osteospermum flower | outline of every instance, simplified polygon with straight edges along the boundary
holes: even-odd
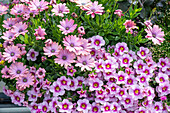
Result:
[[[81,100],[80,98],[77,102],[78,106],[76,109],[79,111],[83,111],[84,113],[88,113],[88,112],[91,108],[91,103],[90,105],[89,100],[85,99]]]
[[[44,35],[48,35],[45,33],[45,29],[43,27],[42,29],[40,25],[39,28],[34,30],[37,31],[33,34],[36,36],[36,40],[40,40],[40,39],[44,40],[45,39]]]
[[[115,10],[114,14],[117,14],[121,19],[121,16],[125,16],[124,15],[122,12],[122,10],[118,9],[119,10]]]
[[[160,29],[158,25],[154,25],[152,29],[152,27],[148,27],[148,28],[144,30],[147,32],[147,36],[146,34],[145,38],[149,38],[147,39],[152,40],[153,43],[156,44],[161,45],[161,43],[166,39],[162,38],[164,37],[164,31],[162,31],[161,27]]]
[[[102,7],[102,4],[99,4],[98,6],[98,1],[94,1],[94,3],[92,3],[92,5],[88,7],[85,7],[84,10],[87,10],[87,15],[90,15],[91,13],[91,17],[94,18],[95,16],[95,14],[102,15],[104,11],[103,12],[104,7]]]
[[[34,77],[29,73],[27,73],[23,75],[18,78],[16,84],[20,87],[24,89],[27,87],[28,87],[28,88],[34,84]]]
[[[144,23],[147,27],[152,26],[151,20],[146,20]]]
[[[9,68],[9,72],[12,76],[12,78],[17,78],[25,74],[28,70],[26,67],[26,65],[24,65],[24,64],[20,62],[18,62],[11,64],[11,66]]]
[[[10,14],[15,15],[20,15],[20,16],[24,14],[27,9],[27,7],[23,4],[17,4],[11,9]]]
[[[148,48],[140,47],[140,49],[137,53],[137,54],[141,59],[145,59],[148,55],[149,53],[149,49]]]
[[[62,34],[64,34],[67,35],[68,33],[71,33],[74,32],[75,29],[76,29],[77,26],[77,24],[74,24],[74,20],[73,19],[70,19],[69,21],[67,17],[66,20],[63,19],[62,21],[60,21],[60,23],[61,25],[57,25],[57,27],[59,27],[61,31],[63,31]],[[74,25],[73,25],[74,24]]]
[[[3,5],[0,5],[1,9],[0,10],[0,15],[6,14],[8,9],[8,7]]]
[[[32,0],[34,1],[30,1],[29,6],[30,10],[33,11],[40,11],[40,12],[46,9],[48,9],[48,6],[47,6],[49,3],[43,0],[39,1],[40,0]]]
[[[72,36],[74,35],[68,35],[68,38],[66,35],[65,38],[63,40],[64,45],[68,51],[69,50],[71,52],[77,53],[75,52],[78,51],[84,48],[81,47],[82,42],[80,41],[82,40],[78,40],[80,39],[75,36],[77,35]]]
[[[7,46],[7,48],[5,48],[5,52],[3,52],[3,57],[6,59],[4,60],[9,62],[7,63],[14,62],[14,64],[16,59],[17,61],[18,57],[19,59],[21,55],[20,54],[21,51],[20,50],[17,46],[11,45],[13,46]]]
[[[67,67],[67,75],[73,76],[76,71],[76,68],[75,70],[73,66],[70,67]]]
[[[28,53],[27,54],[27,60],[35,61],[37,58],[36,58],[39,54],[39,52],[37,52],[33,49],[30,49]]]
[[[92,48],[90,42],[89,44],[87,39],[80,38],[82,39],[80,39],[82,43],[81,46],[83,49],[78,51],[77,51],[76,55],[89,55]]]
[[[62,65],[60,66],[64,66],[66,69],[69,65],[70,66],[72,65],[70,64],[75,62],[74,57],[75,59],[75,54],[65,49],[63,50],[62,48],[57,56],[58,58],[53,59],[56,61],[54,62]]]
[[[1,38],[7,41],[12,41],[16,39],[16,37],[14,35],[16,34],[14,33],[9,30],[9,31],[4,32],[2,37]]]
[[[49,45],[46,45],[46,47],[43,47],[44,53],[46,56],[47,54],[49,58],[50,57],[54,55],[58,55],[61,49],[62,49],[61,45],[57,44],[59,43],[53,42]]]
[[[54,12],[55,15],[58,16],[64,17],[64,14],[70,13],[69,12],[68,6],[67,8],[65,2],[64,4],[60,3],[59,4],[53,5],[54,8],[50,11]]]
[[[25,94],[23,94],[17,91],[15,91],[11,97],[12,103],[16,104],[20,106],[21,106],[21,103],[24,102]]]
[[[105,41],[104,41],[103,37],[102,37],[98,35],[97,36],[93,36],[91,39],[91,46],[97,50],[101,48],[101,46],[104,46],[105,45]]]
[[[21,54],[21,55],[25,55],[27,51],[25,50],[25,46],[27,45],[23,44],[18,43],[18,44],[15,45],[18,46],[19,50],[20,48]]]
[[[64,101],[58,103],[59,108],[60,106],[59,112],[64,112],[71,113],[73,106],[73,104],[66,99],[62,100]]]
[[[91,58],[91,55],[88,55],[84,56],[79,56],[77,57],[77,61],[75,66],[81,67],[81,71],[86,70],[84,69],[91,71],[94,66],[95,66],[95,62],[93,58]]]
[[[2,26],[7,29],[11,29],[13,25],[15,25],[17,23],[16,18],[11,18],[13,17],[9,18],[8,19],[3,21],[4,24]]]
[[[88,88],[92,91],[101,89],[101,87],[103,84],[103,82],[97,78],[93,80],[90,80],[89,82],[90,88]]]
[[[74,2],[78,5],[75,6],[79,6],[82,10],[84,7],[88,7],[92,5],[92,4],[91,0],[71,0],[69,1]]]
[[[127,34],[130,30],[131,35],[133,32],[132,28],[133,29],[138,29],[138,28],[134,22],[130,20],[126,20],[124,24],[122,25],[125,25],[126,31]]]
[[[21,33],[21,35],[25,35],[26,32],[28,32],[28,30],[26,30],[28,26],[26,25],[28,24],[20,22],[18,23],[17,23],[14,25],[12,30],[11,31],[16,34],[15,35],[17,38]]]

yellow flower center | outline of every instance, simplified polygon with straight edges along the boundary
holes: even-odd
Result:
[[[124,63],[128,63],[128,59],[124,59]]]
[[[146,54],[145,53],[143,50],[141,53],[142,56]]]
[[[66,105],[65,103],[63,107],[66,109],[68,107],[67,103]]]
[[[119,76],[119,80],[123,80],[123,79],[122,75],[120,78]]]
[[[139,92],[139,90],[135,90],[135,94],[138,94]]]
[[[100,41],[96,40],[98,41],[95,41],[95,44],[98,45],[100,44]]]
[[[55,89],[56,91],[60,91],[58,90],[60,89],[58,85]]]
[[[84,103],[82,104],[81,105],[82,108],[86,108],[86,106]]]

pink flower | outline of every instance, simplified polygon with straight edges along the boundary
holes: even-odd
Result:
[[[120,102],[125,108],[128,108],[133,106],[133,99],[130,95],[126,95]]]
[[[147,36],[146,34],[145,38],[149,38],[147,39],[152,40],[153,43],[156,44],[161,45],[161,43],[166,39],[162,38],[164,37],[164,31],[160,31],[163,29],[159,28],[159,26],[158,25],[154,25],[152,29],[152,27],[148,27],[148,28],[144,30],[147,32]]]
[[[133,32],[132,28],[133,29],[138,29],[138,28],[134,22],[130,20],[126,20],[124,24],[122,25],[125,25],[126,31],[127,34],[130,30],[131,35]]]
[[[45,77],[46,70],[44,68],[40,68],[36,71],[35,75],[36,74],[39,79],[40,77],[40,79]]]
[[[81,90],[76,92],[80,95],[79,98],[86,97],[87,97],[86,92],[86,90],[81,89]]]
[[[0,7],[0,15],[7,14],[8,7],[3,5],[0,5],[1,9]]]
[[[27,73],[23,75],[18,78],[16,83],[18,86],[19,87],[23,88],[24,90],[27,86],[28,88],[34,84],[34,77],[29,73]]]
[[[169,67],[169,65],[168,65],[170,62],[167,57],[165,58],[160,58],[158,64],[157,62],[158,67],[162,69],[162,71],[166,71]]]
[[[163,96],[160,98],[162,101],[167,100],[167,97],[165,96]]]
[[[117,14],[121,19],[121,16],[125,16],[124,15],[122,12],[122,10],[118,9],[119,10],[115,10],[114,14]]]
[[[151,20],[147,20],[143,23],[148,27],[152,26]]]
[[[129,50],[126,43],[124,42],[120,43],[117,43],[116,46],[115,50],[118,50],[117,54],[121,54],[120,55],[124,54],[124,53],[129,51]]]
[[[93,102],[91,108],[90,112],[88,113],[101,113],[101,109],[100,105],[96,104],[98,103]]]
[[[98,90],[102,88],[101,86],[103,86],[103,82],[97,78],[93,80],[91,80],[89,81],[90,89],[89,87],[90,91]]]
[[[77,110],[79,111],[83,111],[84,113],[88,113],[88,112],[91,108],[91,103],[90,105],[89,100],[85,99],[81,100],[80,98],[77,102],[78,105]]]
[[[40,53],[33,50],[35,49],[30,49],[28,53],[27,54],[27,60],[35,61],[37,58],[36,58],[39,54]]]
[[[18,22],[20,23],[17,23],[14,25],[12,30],[11,31],[16,34],[15,35],[17,38],[21,33],[21,35],[25,35],[26,31],[27,32],[29,31],[25,29],[27,29],[27,27],[26,23]]]
[[[168,78],[169,80],[169,78],[167,74],[159,73],[158,74],[158,75],[155,79],[157,83],[162,84],[167,82],[168,84],[169,82]]]
[[[56,61],[54,62],[62,65],[60,66],[64,66],[66,69],[69,65],[70,66],[72,65],[70,64],[75,62],[74,58],[75,60],[75,54],[71,52],[69,52],[69,51],[65,49],[63,50],[64,49],[60,50],[59,54],[57,56],[58,58],[53,59]]]
[[[148,86],[149,84],[149,79],[150,79],[146,74],[142,73],[142,74],[136,77],[136,80],[138,80],[141,87],[142,86]]]
[[[124,84],[125,83],[125,79],[129,76],[127,74],[122,71],[119,71],[118,74],[116,74],[117,81],[116,84]]]
[[[2,75],[2,78],[11,78],[12,80],[12,77],[10,76],[13,76],[9,74],[9,69],[6,65],[1,71]]]
[[[49,90],[51,91],[49,92],[52,92],[54,97],[58,97],[60,95],[64,95],[65,93],[65,92],[64,88],[59,85],[57,80],[55,83],[54,81],[52,85],[51,85]]]
[[[85,30],[83,26],[80,26],[78,29],[78,33],[82,34],[83,36],[85,34]]]
[[[104,113],[111,113],[112,108],[113,110],[113,105],[111,103],[105,102],[101,108],[101,109],[103,112]]]
[[[90,42],[89,44],[87,39],[80,38],[82,39],[80,39],[82,43],[81,46],[83,49],[78,51],[77,51],[76,55],[89,55],[92,48]]]
[[[17,91],[15,91],[11,97],[12,103],[16,104],[20,106],[21,106],[21,103],[24,102],[25,94],[21,93]]]
[[[7,29],[11,29],[13,25],[15,25],[17,23],[16,18],[11,18],[13,17],[9,18],[8,19],[3,21],[4,24],[2,26]]]
[[[62,100],[64,101],[58,103],[59,108],[60,106],[59,112],[64,112],[71,113],[72,112],[73,104],[66,99]]]
[[[148,48],[140,47],[140,49],[137,53],[137,54],[141,59],[145,59],[148,55],[149,53],[149,49]]]
[[[65,14],[69,13],[69,9],[67,8],[65,2],[64,4],[60,3],[52,6],[55,7],[50,11],[54,12],[55,15],[58,16],[64,17],[64,13]]]
[[[14,46],[7,46],[7,48],[5,48],[5,52],[3,52],[3,57],[6,59],[4,60],[9,62],[7,63],[14,62],[14,64],[16,59],[17,61],[18,57],[19,59],[21,55],[20,54],[21,51],[20,50],[18,47],[13,45]]]
[[[142,91],[143,91],[143,87],[137,85],[133,85],[135,86],[131,86],[133,87],[129,89],[129,93],[133,98],[135,100],[142,99],[143,98]]]
[[[34,1],[30,1],[29,6],[30,10],[33,11],[40,11],[40,12],[44,10],[48,9],[48,6],[47,6],[49,3],[43,0],[39,1],[40,0],[32,0]]]
[[[19,44],[21,43],[15,45],[18,46],[19,50],[20,48],[21,54],[21,55],[25,55],[26,53],[25,46],[27,45],[23,44]]]
[[[75,70],[73,66],[70,67],[67,67],[67,75],[73,76],[76,71],[76,68]]]
[[[46,112],[50,111],[48,103],[45,101],[42,102],[44,103],[39,103],[41,104],[37,107],[40,109],[41,109],[42,113],[48,113]]]
[[[75,52],[83,49],[81,46],[82,43],[80,39],[79,41],[79,37],[78,39],[75,34],[74,36],[72,35],[68,35],[68,38],[66,35],[65,38],[63,40],[64,45],[68,51],[69,50],[71,52],[77,53]]]
[[[95,14],[102,15],[104,11],[103,12],[104,7],[102,7],[102,4],[99,4],[98,6],[98,1],[94,1],[94,3],[92,3],[92,5],[88,7],[84,7],[84,10],[87,10],[87,15],[91,14],[91,17],[94,18],[95,16]]]
[[[155,103],[151,109],[152,109],[152,111],[156,113],[156,112],[159,113],[160,112],[161,113],[163,108],[163,105],[162,104],[164,103],[160,102],[155,102]]]
[[[85,10],[83,8],[91,6],[92,4],[91,0],[71,0],[69,1],[74,2],[78,5],[75,6],[79,6],[81,9]]]
[[[7,41],[12,41],[16,39],[15,35],[14,37],[15,33],[11,32],[11,30],[8,31],[4,32],[2,37],[1,38]]]
[[[97,36],[93,36],[91,39],[91,46],[97,50],[101,48],[101,46],[104,46],[105,45],[105,41],[104,41],[103,37],[102,37],[98,35]]]
[[[71,83],[70,79],[68,79],[64,76],[61,76],[61,77],[57,79],[57,82],[60,87],[64,89],[68,89],[68,87]]]
[[[40,25],[39,28],[34,30],[37,31],[33,34],[36,36],[36,40],[40,40],[40,39],[44,40],[45,39],[44,35],[48,35],[45,33],[45,29],[44,28],[42,29]]]
[[[77,26],[77,24],[74,24],[74,20],[73,19],[70,19],[69,21],[67,17],[66,20],[63,19],[62,21],[60,21],[60,23],[61,25],[57,25],[57,27],[59,27],[61,31],[63,31],[62,34],[64,34],[67,35],[68,33],[71,33],[74,32],[75,29],[76,29]],[[74,25],[73,25],[74,24]]]
[[[119,61],[120,59],[120,66],[123,67],[129,67],[130,66],[132,61],[133,61],[133,58],[128,55],[129,54],[125,54],[121,57],[120,57]]]
[[[95,62],[93,58],[91,58],[91,55],[88,55],[84,56],[79,56],[77,57],[77,61],[75,66],[81,67],[81,71],[86,70],[84,69],[91,71],[94,66],[95,68],[95,63],[94,65]]]
[[[70,79],[71,82],[68,88],[66,89],[73,91],[75,91],[77,89],[78,81],[78,80],[73,78],[73,79],[74,80]]]
[[[20,15],[20,16],[24,14],[26,12],[27,8],[27,6],[23,4],[17,4],[11,9],[10,14],[15,15]]]

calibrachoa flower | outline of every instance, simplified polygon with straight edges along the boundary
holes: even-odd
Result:
[[[69,85],[71,84],[71,80],[66,78],[67,77],[63,76],[59,78],[58,77],[57,82],[60,87],[64,89],[68,89]]]
[[[65,49],[63,50],[62,48],[57,56],[58,58],[53,59],[56,61],[54,62],[62,65],[60,66],[63,66],[67,69],[68,66],[70,66],[72,65],[70,64],[75,62],[74,57],[75,59],[75,54],[74,53],[69,51]]]
[[[116,48],[114,48],[118,50],[118,54],[122,54],[120,55],[124,54],[124,53],[129,51],[126,43],[124,42],[120,43],[118,43],[116,44]]]
[[[67,17],[66,20],[63,19],[62,21],[60,21],[60,23],[61,25],[57,25],[57,27],[59,27],[61,31],[63,31],[62,34],[64,34],[67,35],[68,33],[71,33],[74,32],[75,29],[76,29],[77,26],[77,24],[74,24],[74,20],[73,19],[70,19],[69,21]],[[73,25],[74,24],[74,25]]]
[[[39,54],[39,52],[34,51],[34,49],[30,49],[28,53],[27,54],[27,60],[36,61],[38,59],[36,58]]]
[[[83,26],[80,26],[78,29],[78,33],[82,34],[83,36],[85,34],[85,30]]]
[[[59,108],[60,106],[59,112],[64,112],[71,113],[72,110],[71,109],[73,108],[73,104],[66,99],[62,100],[64,101],[58,103]]]
[[[155,79],[156,82],[160,84],[167,83],[165,82],[169,83],[169,79],[168,81],[169,78],[167,74],[159,73],[158,74],[158,75]]]
[[[148,27],[148,28],[144,30],[147,32],[147,36],[146,34],[145,38],[149,38],[147,39],[152,40],[153,43],[156,44],[161,45],[161,43],[166,39],[162,38],[164,37],[164,31],[162,31],[161,27],[160,29],[158,25],[154,25],[152,29],[152,27]]]
[[[29,6],[30,10],[33,11],[40,11],[40,12],[46,9],[48,9],[48,6],[47,6],[49,3],[43,0],[39,1],[41,0],[32,0],[34,1],[30,1]]]
[[[87,15],[90,15],[91,13],[91,17],[94,18],[95,16],[95,14],[102,15],[104,11],[103,12],[104,7],[102,7],[102,4],[99,4],[98,6],[98,1],[94,1],[94,3],[92,3],[92,5],[88,7],[84,7],[84,10],[87,10]]]
[[[97,50],[101,48],[101,46],[105,45],[105,41],[104,41],[103,37],[102,37],[98,35],[97,36],[93,36],[91,39],[91,46]]]
[[[158,67],[162,69],[162,71],[166,71],[165,70],[170,67],[168,64],[169,62],[168,58],[163,59],[165,58],[160,58],[158,64],[157,62]]]
[[[127,34],[130,30],[131,35],[133,33],[133,29],[138,29],[138,28],[135,23],[131,20],[126,20],[124,24],[122,25],[125,25],[126,31]]]
[[[88,113],[88,112],[91,108],[91,103],[90,105],[89,100],[85,99],[81,100],[80,98],[77,102],[78,105],[77,110],[79,111],[83,111],[84,113]]]
[[[67,8],[65,2],[64,4],[60,3],[52,6],[55,7],[50,11],[54,12],[55,15],[58,16],[64,17],[64,13],[65,14],[69,13],[69,9]]]
[[[44,28],[41,28],[41,26],[39,26],[38,29],[35,29],[36,32],[33,34],[36,36],[36,40],[40,40],[40,39],[44,40],[45,39],[44,35],[47,35]]]
[[[92,91],[101,89],[101,87],[103,84],[103,82],[97,78],[93,80],[90,80],[89,82],[90,88],[88,88]]]
[[[25,95],[24,94],[17,91],[15,91],[11,97],[11,99],[13,103],[18,105],[21,106],[21,103],[24,102]]]
[[[14,46],[7,46],[7,48],[5,48],[5,52],[3,52],[3,57],[6,59],[4,60],[9,62],[7,63],[14,62],[14,64],[16,59],[17,61],[18,57],[19,59],[21,55],[20,54],[21,51],[20,50],[18,47],[13,45]]]
[[[37,107],[40,109],[41,109],[42,113],[46,113],[50,110],[49,107],[48,103],[45,101],[43,103],[39,103],[41,104]]]
[[[121,19],[121,16],[125,16],[124,15],[122,12],[122,10],[118,9],[119,10],[115,10],[114,14],[117,14]]]
[[[141,99],[143,98],[142,92],[143,88],[141,86],[136,85],[132,86],[129,90],[129,94],[133,97],[134,100]]]
[[[133,101],[134,101],[132,97],[130,95],[126,95],[120,102],[125,108],[128,108],[133,106]]]
[[[60,86],[57,81],[56,82],[52,82],[54,83],[50,86],[50,90],[53,94],[53,96],[57,96],[56,97],[60,95],[64,95],[65,91],[63,88],[63,87]]]
[[[141,59],[145,59],[149,53],[149,49],[148,48],[140,47],[140,49],[137,53],[137,54]]]
[[[35,72],[37,73],[35,73],[38,78],[40,78],[40,79],[45,77],[46,70],[44,68],[40,68]]]
[[[72,65],[71,67],[67,67],[67,75],[73,76],[76,71]]]
[[[121,57],[119,58],[121,59],[119,59],[121,63],[120,64],[121,67],[129,67],[130,66],[132,61],[133,61],[133,58],[128,55],[129,54],[125,54]]]
[[[101,109],[99,104],[98,106],[97,103],[93,102],[91,107],[91,111],[90,109],[89,113],[101,113]]]
[[[102,105],[101,110],[105,113],[111,113],[112,108],[113,110],[113,105],[110,103],[105,102],[103,106]]]

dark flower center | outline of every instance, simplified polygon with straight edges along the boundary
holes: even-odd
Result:
[[[13,37],[11,36],[8,38],[11,39]]]
[[[95,9],[90,10],[93,12],[95,12]]]
[[[72,43],[69,45],[72,47],[74,47],[74,44]]]
[[[84,60],[82,64],[85,65],[88,63],[85,61]]]
[[[66,27],[66,30],[69,30],[69,27]]]
[[[39,71],[39,75],[42,75],[43,74],[42,70],[40,73]]]
[[[27,78],[25,78],[24,77],[23,82],[27,82]]]
[[[59,12],[60,13],[62,13],[61,9]]]
[[[35,57],[35,53],[33,51],[31,54],[32,59],[33,58]]]
[[[20,74],[22,72],[19,70],[17,70],[17,74]]]
[[[23,32],[22,28],[21,30],[20,28],[19,32]]]
[[[9,27],[12,27],[14,25],[10,24],[9,23]]]
[[[20,10],[16,13],[21,13],[21,10]]]
[[[13,52],[12,51],[10,55],[13,56],[16,54]]]
[[[50,51],[53,53],[56,51],[53,49]]]
[[[68,58],[65,56],[63,56],[62,59],[65,60]]]

